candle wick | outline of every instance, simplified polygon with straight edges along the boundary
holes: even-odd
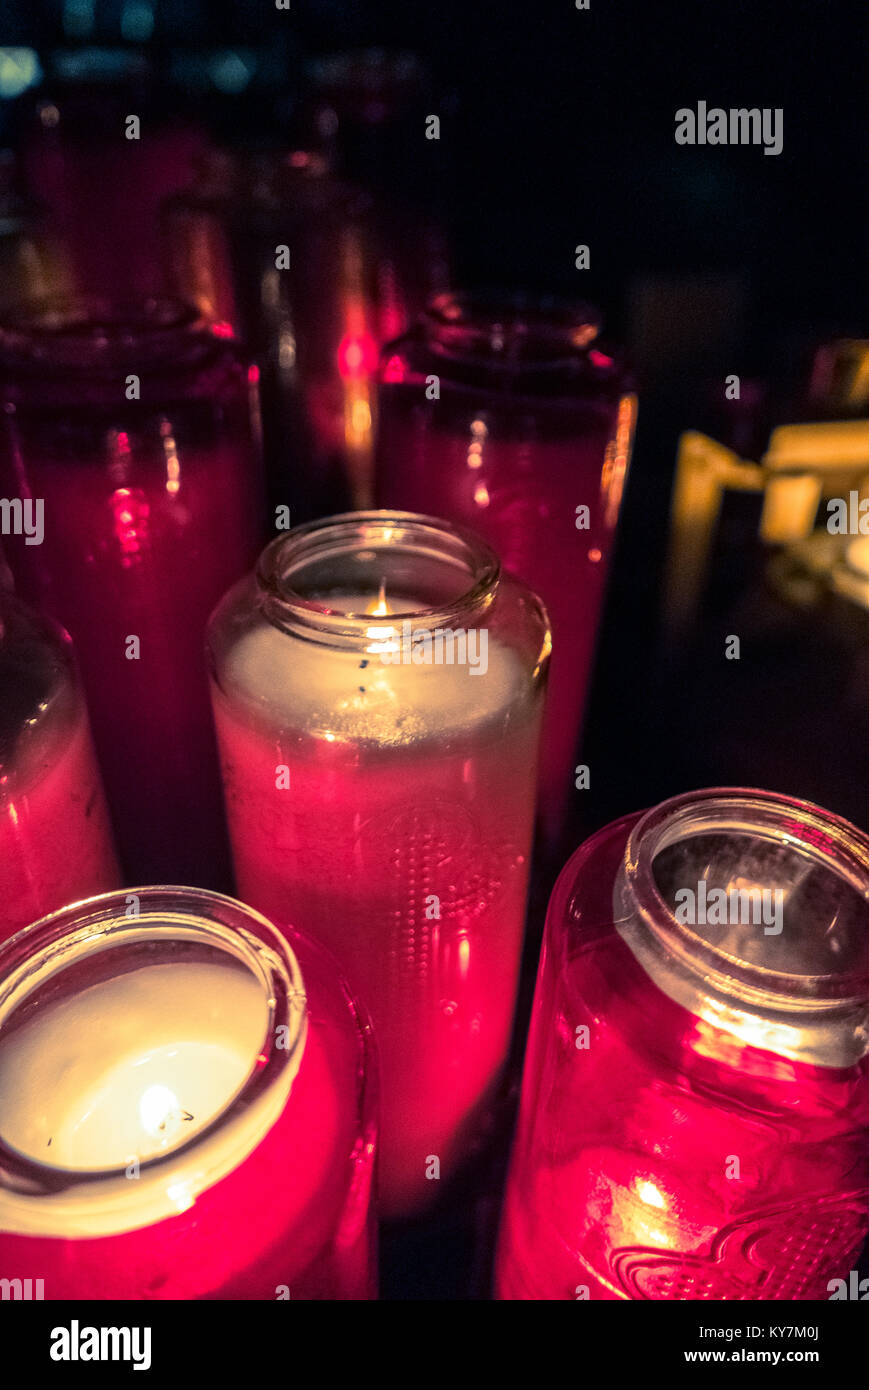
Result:
[[[385,579],[381,579],[378,593],[378,597],[375,603],[369,605],[366,611],[369,616],[385,616],[389,614],[390,610],[386,598],[386,583]]]

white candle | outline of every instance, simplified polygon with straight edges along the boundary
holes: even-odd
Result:
[[[5,1143],[26,1157],[51,1167],[85,1171],[105,1170],[144,1161],[184,1143],[209,1124],[235,1098],[250,1074],[268,1028],[269,1012],[261,985],[242,967],[235,969],[222,964],[190,963],[144,965],[41,1008],[27,1023],[0,1039],[0,1129]]]
[[[277,1082],[236,1113],[226,1114],[256,1070],[260,1058],[274,1049],[274,1001],[267,978],[233,952],[205,942],[194,950],[178,949],[178,938],[190,943],[189,923],[144,913],[139,918],[111,917],[99,921],[109,943],[100,949],[98,930],[65,938],[57,955],[21,964],[0,987],[0,1140],[24,1159],[71,1179],[57,1191],[49,1180],[40,1195],[0,1185],[0,1228],[22,1234],[100,1235],[132,1229],[176,1214],[192,1205],[199,1194],[235,1168],[261,1140],[284,1108],[304,1050],[306,1012],[293,1013],[298,1034],[282,1043],[294,1055]],[[64,974],[89,946],[93,950],[90,983]],[[224,1121],[203,1146],[189,1143],[222,1116]],[[76,1174],[101,1174],[97,1185],[76,1181]],[[293,995],[303,1002],[302,978],[297,975]],[[149,1161],[173,1154],[173,1162],[156,1167]]]
[[[420,602],[407,595],[387,596],[390,614],[373,612],[371,594],[343,592],[324,600],[333,610],[361,615],[368,612],[364,652],[318,642],[289,642],[282,629],[265,623],[241,637],[228,654],[224,685],[240,692],[266,715],[330,741],[365,742],[393,748],[457,730],[472,731],[523,706],[522,694],[528,687],[527,675],[517,654],[486,630],[473,627],[471,640],[453,641],[453,652],[471,653],[464,666],[439,660],[437,643],[430,646],[431,661],[407,660],[412,648],[401,615],[421,608]],[[421,625],[419,618],[412,625],[417,632]]]

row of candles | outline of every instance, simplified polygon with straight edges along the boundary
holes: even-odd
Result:
[[[545,835],[556,842],[573,765],[607,566],[630,452],[635,403],[617,363],[598,349],[595,317],[444,297],[381,359],[378,511],[358,511],[279,532],[259,555],[261,502],[255,399],[258,379],[226,325],[154,303],[135,317],[50,315],[0,332],[4,485],[11,519],[8,553],[22,596],[0,598],[0,679],[3,685],[0,952],[0,1276],[45,1275],[47,1297],[372,1297],[374,1198],[386,1218],[417,1214],[454,1178],[482,1127],[510,1044],[537,797]],[[808,805],[759,792],[690,795],[604,830],[569,862],[552,899],[530,1038],[520,1127],[502,1229],[497,1290],[503,1298],[816,1297],[851,1261],[869,1224],[864,1057],[869,841],[851,826]],[[784,893],[783,937],[687,930],[674,914],[675,891],[690,882]],[[224,807],[239,902],[219,895]]]

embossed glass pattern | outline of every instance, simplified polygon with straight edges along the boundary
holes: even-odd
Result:
[[[869,1096],[866,1061],[869,1002],[869,840],[848,823],[807,803],[765,792],[728,789],[687,794],[603,829],[576,852],[562,873],[550,903],[525,1072],[521,1113],[502,1225],[496,1291],[501,1299],[596,1299],[806,1300],[830,1298],[830,1282],[854,1269],[869,1227]],[[720,923],[710,907],[715,890],[736,895]],[[764,889],[781,911],[759,911]],[[696,894],[692,920],[683,894],[688,887]]]
[[[537,747],[549,642],[545,614],[535,596],[501,570],[493,553],[473,536],[415,514],[356,513],[299,528],[266,548],[256,574],[232,590],[211,619],[209,638],[213,696],[238,892],[279,923],[288,921],[330,945],[372,1015],[380,1047],[384,1099],[381,1188],[384,1209],[392,1216],[414,1210],[440,1190],[432,1160],[445,1181],[464,1159],[508,1048],[516,992],[533,819]],[[475,674],[469,661],[406,660],[427,635],[449,633],[478,659]]]

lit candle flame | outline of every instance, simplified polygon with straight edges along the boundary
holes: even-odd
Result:
[[[365,611],[367,615],[380,617],[387,616],[391,611],[387,602],[385,588],[386,590],[385,580],[381,579],[379,589],[378,598],[367,606]]]
[[[371,626],[366,629],[366,636],[373,641],[366,649],[369,654],[393,653],[399,650],[399,645],[396,639],[396,629],[391,626]],[[380,617],[388,616],[392,612],[386,598],[386,587],[385,580],[381,579],[377,601],[372,601],[366,608],[366,615]]]

